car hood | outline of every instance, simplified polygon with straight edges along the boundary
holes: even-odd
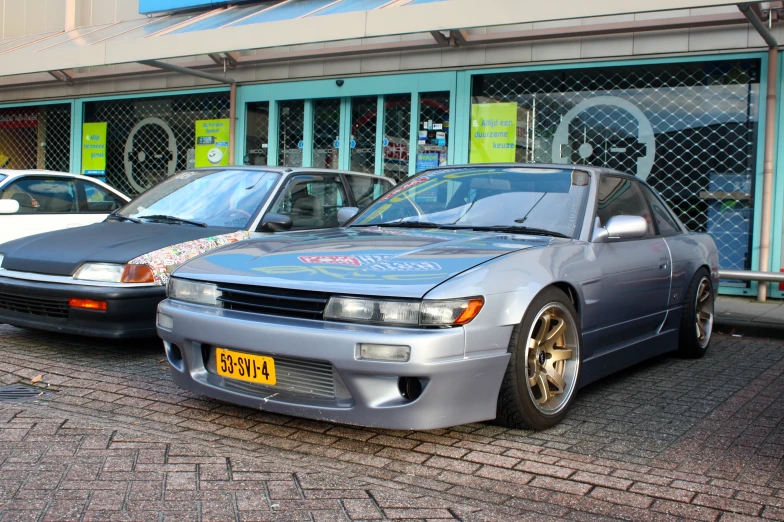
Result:
[[[176,271],[175,276],[206,281],[363,295],[422,297],[435,286],[466,270],[508,253],[530,248],[546,246],[556,240],[546,237],[463,231],[453,231],[356,227],[321,231],[285,234],[234,244],[188,262]]]
[[[127,263],[138,257],[174,245],[186,244],[193,241],[224,236],[236,230],[219,227],[204,228],[184,225],[108,221],[91,225],[49,232],[18,239],[0,245],[0,253],[4,254],[3,269],[52,275],[71,276],[84,262]]]

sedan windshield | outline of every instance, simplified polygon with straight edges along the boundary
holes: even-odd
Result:
[[[385,194],[358,216],[351,226],[415,227],[428,228],[467,229],[574,237],[581,223],[591,177],[585,172],[562,169],[523,167],[477,167],[468,169],[445,169],[429,171],[398,186]]]
[[[177,174],[143,193],[115,214],[121,218],[132,218],[140,220],[173,224],[224,227],[246,229],[250,226],[253,216],[276,184],[280,176],[278,173],[256,170],[231,170],[211,171],[188,171]]]

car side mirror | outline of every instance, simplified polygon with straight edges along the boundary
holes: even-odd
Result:
[[[264,232],[278,232],[287,231],[291,229],[293,225],[292,219],[288,216],[275,213],[267,213],[262,219],[257,231]]]
[[[337,213],[337,219],[340,226],[343,226],[359,212],[359,209],[356,207],[344,207],[339,209]]]
[[[11,199],[0,199],[0,214],[14,214],[18,212],[20,208],[20,205],[18,201]]]
[[[645,236],[648,231],[648,224],[645,218],[638,216],[618,215],[610,218],[605,227],[595,226],[592,241],[595,242],[607,242],[632,239],[637,239]]]

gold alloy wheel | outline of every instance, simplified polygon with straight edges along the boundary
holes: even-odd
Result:
[[[714,304],[712,286],[709,278],[706,276],[701,279],[697,289],[695,300],[695,324],[698,344],[703,350],[708,344],[711,337],[714,314]]]
[[[543,307],[536,316],[529,334],[526,349],[526,373],[528,380],[528,392],[536,408],[544,414],[556,414],[567,405],[576,385],[579,365],[579,344],[576,325],[570,312],[561,303],[553,302]]]

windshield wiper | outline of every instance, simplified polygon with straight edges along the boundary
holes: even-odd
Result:
[[[462,229],[468,229],[476,231],[481,231],[514,233],[535,235],[550,236],[554,237],[572,239],[570,236],[557,232],[545,229],[520,226],[505,226],[479,226],[459,227]]]
[[[351,225],[351,227],[368,227],[372,226],[383,227],[416,228],[442,228],[443,224],[429,222],[415,221],[404,221],[400,222],[394,222],[373,224],[369,224]]]
[[[123,215],[118,213],[118,211],[114,211],[107,216],[107,219],[113,218],[119,221],[129,221],[134,223],[141,224],[142,222],[141,220],[128,216]]]
[[[143,216],[139,216],[143,219],[151,221],[161,221],[163,220],[178,223],[188,224],[192,225],[206,228],[208,226],[206,223],[195,221],[185,219],[174,216],[164,215],[147,215]]]

